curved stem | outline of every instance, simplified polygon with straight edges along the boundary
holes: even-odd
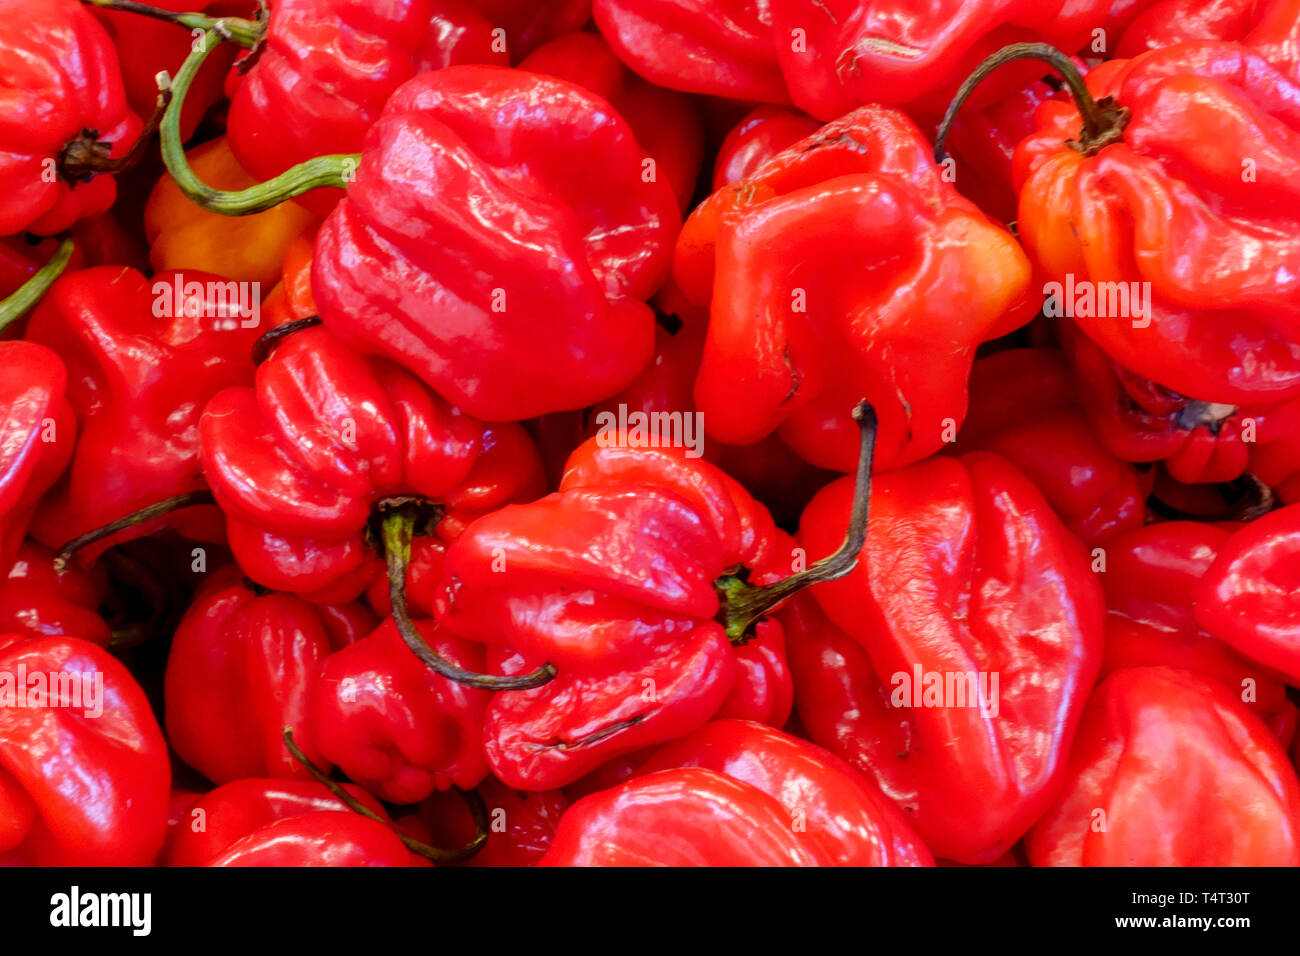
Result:
[[[132,0],[81,0],[86,4],[98,8],[131,13],[168,22],[193,30],[210,30],[249,49],[253,48],[263,39],[266,27],[263,22],[232,17],[212,18],[199,13],[177,12],[157,8]]]
[[[129,151],[117,159],[109,158],[113,143],[99,141],[94,131],[86,130],[69,141],[60,153],[58,164],[59,173],[68,181],[74,184],[88,182],[100,174],[117,174],[134,167],[144,155],[153,134],[158,130],[172,95],[170,89],[164,89],[159,92],[154,111]]]
[[[409,614],[405,596],[406,579],[415,519],[411,508],[399,507],[382,518],[382,538],[386,561],[392,612],[398,630],[406,644],[419,659],[438,674],[450,680],[472,687],[496,691],[529,689],[541,686],[553,680],[557,673],[555,667],[548,663],[528,674],[511,676],[481,674],[466,670],[448,661],[432,649],[420,634]]]
[[[860,451],[855,480],[854,501],[844,542],[835,553],[816,562],[802,571],[774,583],[762,586],[751,585],[739,575],[729,575],[714,583],[722,602],[717,618],[732,643],[743,643],[752,633],[752,628],[760,619],[803,588],[841,578],[851,572],[857,565],[866,540],[871,488],[871,474],[878,423],[874,408],[864,399],[853,409],[853,418],[858,422],[861,436]]]
[[[324,324],[319,316],[309,316],[280,324],[267,331],[255,341],[251,353],[253,365],[259,365],[266,359],[277,344],[283,339],[296,332]]]
[[[49,261],[32,275],[19,289],[0,302],[0,331],[24,315],[35,306],[65,269],[73,253],[75,245],[73,238],[67,238],[60,245]]]
[[[73,556],[84,547],[138,525],[188,507],[217,504],[210,490],[202,490],[182,494],[151,505],[117,520],[72,539],[60,548],[53,561],[55,572],[62,575],[67,569]]]
[[[1129,118],[1129,109],[1116,105],[1112,99],[1094,100],[1084,78],[1067,54],[1046,43],[1016,43],[1004,47],[984,60],[962,84],[948,107],[936,133],[934,149],[935,163],[943,163],[948,157],[945,147],[946,139],[958,111],[977,86],[993,71],[1010,62],[1021,59],[1036,59],[1045,62],[1060,74],[1077,107],[1083,122],[1080,139],[1067,144],[1088,156],[1120,138]]]
[[[292,757],[307,770],[315,780],[324,786],[347,807],[358,814],[388,827],[410,851],[440,865],[448,865],[465,861],[474,856],[485,845],[488,835],[486,808],[477,790],[467,792],[456,788],[457,792],[465,801],[475,821],[476,833],[474,839],[464,846],[453,850],[442,849],[425,844],[401,832],[394,824],[363,804],[342,786],[314,764],[294,742],[291,728],[285,727],[282,732],[285,744]]]
[[[283,202],[321,187],[343,188],[351,179],[359,160],[358,155],[335,155],[316,157],[291,168],[270,180],[238,191],[218,190],[204,183],[190,167],[180,132],[180,118],[187,92],[206,58],[224,39],[215,28],[205,34],[184,62],[171,84],[174,95],[164,114],[161,126],[161,148],[164,161],[176,184],[191,201],[210,211],[231,216],[252,215],[269,209]]]

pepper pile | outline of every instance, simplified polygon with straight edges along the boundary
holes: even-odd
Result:
[[[1300,865],[1300,5],[1292,0],[402,0],[40,0],[0,0],[0,693],[0,864],[15,865],[391,866],[512,865]]]

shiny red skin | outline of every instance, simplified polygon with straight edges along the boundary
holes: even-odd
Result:
[[[224,512],[231,550],[247,576],[268,588],[306,594],[325,603],[346,603],[370,585],[375,573],[374,553],[363,539],[372,504],[391,495],[420,495],[451,510],[478,514],[515,498],[533,496],[541,480],[536,452],[518,424],[487,427],[446,404],[412,376],[389,361],[355,354],[326,329],[312,328],[293,333],[258,367],[253,388],[231,388],[217,394],[205,407],[199,426],[200,456],[206,478]]]
[[[395,867],[419,865],[390,826],[366,818],[349,811],[322,811],[274,821],[236,842],[206,865],[214,867]]]
[[[491,25],[462,0],[276,0],[257,59],[231,93],[227,139],[240,165],[258,180],[266,180],[297,164],[320,155],[359,153],[366,133],[395,89],[417,74],[458,63],[508,63],[506,53],[492,51]],[[298,200],[324,216],[340,200],[341,191],[321,189]]]
[[[544,43],[561,36],[582,29],[591,19],[592,0],[469,0],[470,4],[495,27],[503,29],[506,33],[510,52],[515,62],[528,55]]]
[[[1059,796],[1026,838],[1030,863],[1039,866],[1296,866],[1300,861],[1300,784],[1287,757],[1272,734],[1229,691],[1192,673],[1161,667],[1125,669],[1110,676],[1094,691],[1080,724]]]
[[[460,66],[417,77],[396,91],[368,135],[356,178],[317,236],[311,286],[324,323],[354,347],[400,361],[467,413],[488,421],[507,421],[590,405],[625,387],[649,360],[653,346],[653,316],[645,303],[666,277],[680,214],[665,177],[643,181],[644,152],[629,126],[596,95],[557,78],[486,66]],[[462,198],[477,195],[471,215]]]
[[[1129,58],[1144,52],[1184,42],[1200,40],[1229,40],[1247,46],[1293,78],[1300,79],[1300,5],[1294,0],[1120,0],[1112,5],[1105,29],[1108,36],[1118,38],[1106,52],[1117,58]]]
[[[512,789],[489,775],[476,788],[484,803],[488,819],[488,838],[482,849],[465,863],[471,867],[514,867],[534,865],[551,846],[560,819],[570,802],[561,790],[530,792]],[[441,847],[453,847],[468,844],[476,835],[475,825],[460,795],[447,792],[434,794],[419,805],[419,815],[398,822],[423,841]]]
[[[17,556],[6,577],[0,581],[0,633],[26,632],[38,636],[75,635],[106,649],[112,637],[108,624],[97,610],[109,597],[109,582],[102,570],[95,568],[84,570],[72,566],[61,576],[53,570],[53,551],[31,541],[25,541],[19,549]]]
[[[14,850],[28,863],[44,866],[139,866],[151,864],[166,836],[171,771],[166,743],[143,692],[125,667],[102,648],[74,636],[38,637],[11,634],[0,636],[0,670],[16,686],[21,672],[27,675],[29,690],[34,675],[85,675],[102,680],[101,715],[92,718],[93,701],[67,696],[68,687],[58,694],[58,705],[0,706],[0,852]]]
[[[1100,664],[1104,624],[1103,596],[1079,546],[1024,474],[996,455],[979,451],[956,459],[941,457],[875,478],[864,559],[848,576],[810,590],[825,615],[797,600],[785,614],[799,715],[811,738],[852,763],[904,809],[908,820],[938,857],[966,863],[988,863],[1006,853],[1042,813],[1058,787],[1075,726]],[[852,495],[851,481],[845,477],[822,490],[803,513],[799,538],[810,554],[822,553],[848,516]],[[956,699],[914,703],[899,675],[912,679],[918,665],[924,674],[984,673],[996,713]]]
[[[808,842],[816,844],[839,866],[933,866],[933,857],[893,803],[844,761],[819,746],[751,721],[722,719],[712,721],[693,733],[662,747],[637,770],[636,777],[678,767],[699,767],[719,772],[759,790],[781,803],[794,820],[798,819]]]
[[[492,696],[488,691],[472,688],[440,676],[419,660],[404,642],[391,618],[367,637],[332,654],[324,662],[310,690],[311,736],[326,760],[338,764],[347,775],[383,799],[396,804],[415,804],[434,792],[455,786],[471,790],[489,773],[483,745],[484,714]],[[446,659],[477,673],[485,670],[483,647],[459,638],[426,621],[416,626],[429,645]]]
[[[27,341],[0,341],[0,568],[11,566],[38,500],[65,469],[72,456],[76,434],[76,418],[65,392],[68,380],[67,369],[55,350]]]
[[[729,132],[719,148],[713,171],[712,189],[716,190],[728,184],[746,179],[769,159],[799,141],[815,133],[822,126],[821,122],[795,109],[780,106],[767,105],[756,108],[748,114]]]
[[[7,184],[0,202],[0,237],[24,231],[53,236],[82,219],[108,210],[116,196],[116,183],[111,175],[99,175],[75,186],[57,172],[63,148],[85,130],[92,130],[96,142],[112,144],[108,158],[118,158],[132,150],[142,123],[127,107],[118,61],[110,37],[89,10],[75,0],[44,0],[36,5],[21,0],[0,1],[0,76],[4,76],[0,130],[0,179]]]
[[[198,426],[203,405],[222,388],[252,383],[251,346],[261,331],[255,318],[232,316],[211,284],[226,280],[201,272],[163,272],[150,279],[130,268],[102,266],[64,275],[50,289],[28,323],[27,337],[60,353],[69,371],[68,397],[79,423],[76,451],[71,466],[46,497],[31,529],[34,537],[56,549],[73,538],[167,498],[205,488],[199,463]],[[168,526],[202,539],[220,540],[220,516],[210,507],[183,510],[93,544],[80,555],[88,561],[108,547]],[[202,297],[177,309],[171,294],[175,281],[203,283]]]

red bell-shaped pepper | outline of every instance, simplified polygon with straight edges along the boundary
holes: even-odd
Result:
[[[1231,692],[1192,673],[1161,667],[1125,669],[1110,676],[1094,691],[1079,727],[1060,794],[1027,837],[1028,856],[1034,865],[1137,866],[1294,866],[1300,863],[1300,784],[1286,755],[1268,729],[1244,708]]]
[[[332,608],[309,603],[292,594],[261,593],[243,579],[237,568],[226,567],[214,573],[178,625],[167,659],[164,688],[167,736],[180,758],[217,784],[248,777],[306,778],[310,772],[285,749],[282,733],[287,726],[308,758],[320,762],[321,751],[311,735],[307,717],[309,695],[323,660],[337,647],[374,628],[374,616],[359,606]]]
[[[679,239],[674,273],[684,293],[699,305],[711,305],[710,325],[695,397],[710,435],[725,444],[750,445],[778,429],[781,437],[812,465],[852,471],[858,436],[847,411],[864,395],[881,418],[877,466],[885,470],[918,460],[942,447],[945,419],[960,421],[966,411],[965,381],[978,344],[1011,331],[1032,317],[1029,264],[1013,238],[957,193],[931,159],[929,145],[905,115],[867,106],[829,125],[771,159],[748,179],[721,189],[693,212]]]
[[[138,866],[151,864],[166,837],[170,775],[167,747],[145,695],[124,666],[100,647],[75,637],[33,637],[23,634],[0,635],[0,852],[16,849],[19,858],[30,864],[60,866]]]
[[[116,184],[111,173],[132,150],[141,131],[141,122],[127,107],[118,60],[110,38],[96,18],[76,0],[45,0],[37,5],[20,0],[0,1],[0,74],[5,77],[5,117],[0,133],[0,177],[7,185],[0,203],[0,237],[26,231],[44,235],[57,234],[81,219],[106,211],[116,199]]]
[[[330,603],[342,603],[360,593],[374,576],[365,534],[373,507],[383,499],[415,495],[454,513],[459,508],[475,514],[539,491],[540,465],[533,447],[518,424],[486,427],[446,404],[415,378],[387,360],[357,355],[325,328],[307,328],[285,338],[257,370],[255,387],[225,389],[207,404],[199,426],[203,472],[226,516],[230,546],[242,570],[267,588],[305,593],[334,589]]]
[[[102,266],[64,275],[52,286],[29,321],[26,337],[60,353],[69,371],[68,398],[78,417],[79,433],[72,465],[44,500],[32,528],[33,535],[52,549],[165,499],[205,489],[199,462],[198,427],[203,405],[222,388],[252,383],[251,346],[261,332],[256,300],[247,288],[203,272],[162,272],[151,280],[132,269]],[[199,539],[220,540],[220,515],[210,507],[177,511],[161,522]],[[153,520],[101,540],[85,550],[86,557],[161,526]]]
[[[464,685],[433,672],[412,653],[392,619],[387,620],[371,634],[327,657],[310,691],[311,738],[325,759],[336,764],[351,778],[386,801],[399,804],[416,804],[437,790],[474,788],[489,772],[483,744],[484,715],[492,695],[488,691]],[[485,671],[483,647],[439,629],[431,622],[416,622],[421,638],[444,659],[475,672]]]
[[[746,116],[729,132],[719,148],[713,171],[712,189],[718,190],[727,185],[750,177],[769,159],[796,143],[815,133],[822,125],[819,121],[797,110],[785,107],[769,105],[758,107]]]
[[[1222,543],[1215,558],[1201,580],[1195,596],[1196,622],[1229,643],[1247,658],[1285,674],[1291,683],[1300,685],[1300,506],[1291,505],[1252,521]]]
[[[109,583],[103,570],[97,567],[85,570],[73,567],[60,575],[53,567],[54,553],[34,542],[26,541],[20,546],[16,559],[4,579],[0,579],[0,634],[27,632],[33,635],[76,635],[102,647],[108,647],[112,636],[109,626],[98,610],[109,598]]]
[[[1078,407],[1069,369],[1057,350],[1028,348],[1000,351],[975,362],[970,378],[970,409],[952,449],[956,454],[978,449],[995,452],[1014,464],[1033,481],[1069,529],[1090,545],[1143,526],[1150,481],[1127,462],[1116,457],[1094,437]]]
[[[959,458],[940,457],[875,479],[865,549],[858,567],[844,578],[811,591],[830,619],[799,601],[785,614],[799,715],[810,736],[859,768],[906,811],[907,818],[936,856],[966,863],[990,862],[1005,853],[1045,810],[1060,781],[1074,728],[1100,665],[1104,620],[1101,592],[1079,546],[1025,475],[994,454],[979,451]],[[849,510],[852,488],[843,478],[819,492],[801,518],[799,539],[812,554],[820,551]]]
[[[779,801],[791,815],[788,825],[821,848],[838,865],[872,866],[933,865],[931,854],[897,808],[847,763],[820,747],[761,724],[740,720],[715,720],[689,735],[664,746],[636,770],[638,776],[679,767],[697,767],[713,770],[752,786]]]
[[[76,433],[76,418],[65,394],[68,372],[57,354],[42,345],[24,341],[0,342],[0,567],[10,567],[39,498],[61,474],[72,456]]]
[[[1200,582],[1230,537],[1230,531],[1206,522],[1170,521],[1147,526],[1108,543],[1101,579],[1108,603],[1107,633],[1101,676],[1130,667],[1167,666],[1189,670],[1229,690],[1274,731],[1283,747],[1288,746],[1296,728],[1296,706],[1289,701],[1283,680],[1198,625],[1195,612]]]
[[[1106,52],[1118,58],[1129,58],[1148,51],[1196,40],[1222,40],[1240,42],[1295,79],[1300,79],[1300,6],[1295,0],[1120,0],[1112,5],[1104,29],[1113,40]]]

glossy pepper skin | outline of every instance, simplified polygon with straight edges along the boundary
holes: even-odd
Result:
[[[225,517],[231,549],[244,573],[266,588],[303,593],[332,589],[327,604],[348,601],[367,587],[374,572],[373,553],[364,538],[373,503],[393,495],[419,495],[455,514],[458,507],[475,514],[536,492],[541,470],[531,443],[518,425],[485,426],[448,405],[407,372],[386,360],[358,355],[325,328],[310,328],[289,335],[257,369],[254,388],[238,387],[219,392],[205,407],[199,426],[202,468]]]
[[[169,839],[166,861],[170,866],[297,865],[410,865],[410,856],[392,830],[356,814],[317,781],[248,778],[228,783],[198,798]],[[344,785],[346,792],[386,820],[387,814],[375,798],[359,787]]]
[[[653,315],[645,303],[665,278],[679,216],[673,192],[662,175],[643,181],[645,154],[629,127],[602,99],[562,79],[491,67],[462,66],[419,76],[394,93],[368,134],[356,178],[317,236],[312,284],[320,316],[349,345],[402,362],[448,400],[484,421],[505,421],[587,406],[623,388],[649,360],[653,345]],[[472,210],[465,209],[463,196],[479,196]]]
[[[24,541],[5,578],[0,579],[0,634],[27,632],[33,636],[76,635],[98,646],[108,648],[112,635],[108,625],[97,609],[109,599],[109,582],[102,569],[92,568],[87,570],[71,567],[62,575],[55,572],[53,565],[54,552],[32,541]]]
[[[434,792],[451,788],[472,789],[489,773],[483,742],[484,716],[492,696],[488,691],[465,686],[435,673],[410,652],[391,617],[367,636],[327,657],[310,689],[311,736],[325,759],[340,766],[347,775],[384,800],[402,805],[418,803]],[[424,640],[444,658],[477,673],[484,672],[484,647],[437,628],[431,621],[415,624]]]
[[[1120,365],[1067,319],[1059,323],[1060,337],[1077,381],[1076,393],[1095,434],[1114,455],[1132,462],[1161,462],[1174,479],[1188,484],[1233,481],[1264,456],[1272,456],[1276,464],[1264,467],[1278,483],[1290,475],[1283,462],[1290,448],[1300,444],[1300,398],[1261,406],[1241,406],[1195,400],[1143,377]]]
[[[1180,45],[1099,66],[1087,75],[1087,87],[1095,98],[1111,96],[1131,113],[1119,139],[1086,155],[1062,144],[1080,135],[1081,118],[1074,103],[1049,101],[1038,109],[1038,131],[1018,146],[1015,163],[1020,195],[1018,231],[1028,253],[1051,282],[1150,283],[1150,315],[1084,315],[1122,309],[1074,308],[1074,320],[1083,332],[1124,368],[1165,388],[1206,402],[1255,407],[1294,398],[1300,388],[1300,236],[1295,227],[1300,194],[1294,171],[1300,160],[1300,89],[1254,53],[1232,44],[1201,43]]]
[[[360,637],[375,627],[375,617],[360,605],[334,607],[311,604],[292,594],[260,593],[244,580],[238,569],[230,566],[214,571],[179,624],[168,655],[164,680],[166,724],[169,742],[186,763],[217,784],[248,777],[306,779],[310,772],[284,747],[283,730],[291,727],[297,744],[312,762],[322,764],[320,749],[312,738],[307,718],[309,695],[322,663],[332,650]]]
[[[672,188],[682,211],[688,210],[693,199],[704,151],[704,133],[702,121],[692,101],[683,94],[656,86],[638,77],[618,59],[605,41],[595,33],[573,33],[554,39],[535,50],[518,65],[521,70],[560,77],[585,88],[609,101],[632,129],[638,141],[656,161],[656,175],[663,176]]]
[[[56,352],[42,345],[25,341],[0,341],[0,566],[10,567],[38,500],[64,470],[72,456],[76,433],[76,417],[66,396],[67,370]]]
[[[97,175],[81,163],[93,154],[103,159],[117,159],[130,152],[141,129],[141,122],[127,107],[117,57],[108,34],[91,13],[75,0],[54,0],[33,4],[18,0],[0,2],[0,71],[4,121],[0,128],[0,177],[7,185],[0,203],[0,236],[26,231],[44,235],[60,233],[78,220],[108,210],[116,196],[116,183],[111,175]]]
[[[1079,50],[1108,7],[1111,0],[941,0],[923,5],[903,0],[826,0],[813,6],[799,0],[769,0],[776,50],[794,105],[827,121],[863,104],[942,106],[967,73],[985,57],[1008,43],[1041,39],[1068,51]],[[1043,74],[1032,66],[1009,70],[998,79],[998,88],[984,92],[990,101],[1001,91],[1017,90]],[[792,42],[795,30],[803,30],[803,43]]]
[[[1107,34],[1118,38],[1107,52],[1117,58],[1129,58],[1147,51],[1198,40],[1221,40],[1238,42],[1256,52],[1295,80],[1300,77],[1300,7],[1295,0],[1121,0],[1112,5],[1105,26]]]
[[[1224,543],[1199,584],[1195,597],[1196,619],[1200,625],[1226,641],[1248,658],[1283,673],[1292,685],[1300,684],[1300,563],[1300,506],[1292,505],[1258,518],[1231,535]]]
[[[490,775],[475,788],[483,800],[489,822],[488,837],[483,849],[468,860],[466,865],[474,867],[513,867],[534,865],[550,848],[561,817],[570,802],[561,790],[529,792],[512,789]],[[423,842],[438,846],[466,845],[475,836],[475,825],[459,795],[445,792],[435,794],[420,804],[418,817],[406,818],[397,822]]]
[[[495,27],[505,30],[510,51],[515,62],[528,55],[541,45],[560,36],[582,29],[591,19],[592,0],[468,0],[472,6]]]
[[[126,668],[102,648],[74,636],[39,637],[12,634],[0,636],[0,668],[13,695],[25,686],[27,706],[0,705],[0,851],[16,850],[20,859],[35,866],[126,866],[150,864],[163,843],[167,827],[170,773],[167,746],[144,694]],[[31,695],[39,676],[46,687],[60,676],[59,689],[39,704]]]
[[[1091,697],[1078,731],[1060,795],[1027,837],[1028,856],[1033,865],[1134,866],[1294,866],[1300,863],[1300,784],[1285,754],[1269,731],[1230,692],[1191,673],[1163,667],[1121,670],[1104,681]]]
[[[731,183],[745,179],[758,170],[768,159],[816,132],[822,125],[819,121],[795,109],[772,105],[758,107],[744,117],[727,135],[720,146],[714,165],[712,187],[717,190]]]
[[[876,107],[863,107],[772,158],[747,180],[724,187],[694,211],[679,237],[673,275],[689,299],[712,310],[695,396],[710,436],[726,444],[750,445],[775,431],[810,464],[848,472],[856,461],[857,431],[847,412],[864,395],[880,417],[875,468],[885,471],[917,460],[943,447],[943,419],[965,416],[965,381],[978,343],[1007,333],[1030,319],[1030,266],[1013,238],[957,193],[931,160],[929,145],[905,115]]]
[[[958,454],[977,449],[993,452],[1009,460],[1035,483],[1061,519],[1086,544],[1093,545],[1143,526],[1150,481],[1132,465],[1111,453],[1094,435],[1078,407],[1069,368],[1058,351],[1044,347],[1000,351],[974,362],[970,382],[970,410],[952,448]]]
[[[1169,666],[1191,671],[1227,689],[1275,733],[1283,747],[1288,746],[1296,728],[1296,707],[1288,701],[1285,682],[1275,673],[1252,661],[1196,622],[1196,601],[1201,581],[1232,532],[1207,522],[1170,521],[1149,525],[1108,543],[1104,573],[1098,575],[1106,593],[1108,612],[1101,678],[1117,670],[1146,666]]]
[[[365,135],[394,91],[412,76],[456,63],[507,63],[506,54],[492,51],[491,25],[461,0],[275,0],[263,43],[254,63],[231,94],[228,131],[230,145],[241,166],[261,182],[301,162],[323,154],[359,152]],[[337,190],[316,190],[301,201],[323,215],[342,197]]]
[[[859,567],[842,579],[810,590],[825,615],[798,598],[784,614],[800,717],[811,738],[851,762],[904,809],[908,820],[937,856],[964,863],[990,862],[1005,853],[1042,813],[1058,786],[1077,720],[1100,665],[1105,615],[1101,592],[1079,546],[1025,475],[992,453],[977,452],[958,458],[940,457],[875,479],[866,544]],[[821,491],[804,511],[798,537],[809,553],[818,553],[849,509],[851,490],[842,478]],[[982,682],[973,695],[926,696],[927,682],[937,673],[947,689],[953,674]]]
[[[64,275],[50,289],[28,323],[27,337],[60,353],[69,369],[68,398],[80,422],[76,450],[71,466],[46,497],[32,528],[34,537],[56,549],[73,538],[159,501],[204,488],[198,453],[198,424],[204,403],[221,389],[250,382],[254,373],[249,350],[259,334],[257,317],[240,315],[239,296],[216,286],[226,280],[206,273],[159,273],[151,280],[130,268],[103,266]],[[86,549],[86,557],[160,526],[173,527],[207,541],[220,537],[219,515],[212,508],[194,508],[127,530]],[[184,294],[174,295],[179,282]]]
[[[627,447],[624,438],[591,439],[574,451],[558,492],[532,504],[508,507],[475,521],[448,549],[443,588],[435,605],[439,621],[455,633],[499,648],[498,666],[516,672],[550,661],[559,675],[538,689],[497,693],[488,709],[484,738],[493,773],[508,785],[528,790],[552,789],[568,784],[614,757],[691,732],[726,707],[739,716],[758,716],[769,708],[754,705],[772,698],[762,690],[784,670],[783,640],[776,620],[760,621],[755,640],[735,649],[714,617],[720,606],[714,582],[735,565],[749,568],[757,585],[789,574],[792,559],[765,510],[721,470],[674,447]],[[759,654],[752,669],[737,662]]]
[[[766,793],[784,805],[792,822],[798,819],[807,843],[816,844],[839,866],[933,866],[933,857],[899,811],[883,794],[844,761],[818,746],[757,722],[726,719],[712,721],[693,733],[663,746],[636,771],[638,776],[678,767],[699,767],[717,771]]]

